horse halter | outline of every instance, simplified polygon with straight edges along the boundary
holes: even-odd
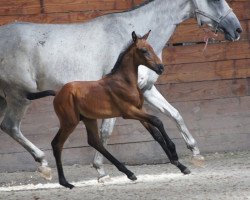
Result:
[[[233,10],[231,8],[226,12],[224,13],[226,14],[219,16],[221,17],[215,17],[203,11],[202,11],[198,8],[198,4],[197,4],[196,0],[192,0],[195,6],[195,14],[197,21],[198,25],[201,26],[202,26],[201,18],[198,16],[201,15],[210,19],[215,22],[216,22],[215,32],[219,31],[218,30],[218,28],[222,20],[228,16]]]

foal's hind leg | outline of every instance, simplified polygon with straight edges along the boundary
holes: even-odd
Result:
[[[4,116],[7,106],[7,104],[6,100],[2,97],[0,97],[0,121],[2,121],[2,117]]]
[[[63,168],[61,160],[61,154],[63,146],[65,142],[69,136],[73,131],[77,125],[79,123],[76,123],[78,122],[70,124],[68,122],[67,126],[61,126],[57,134],[54,138],[51,143],[53,151],[53,152],[56,162],[58,174],[59,182],[62,186],[72,189],[75,186],[71,184],[66,180],[63,170]]]
[[[100,130],[101,141],[105,148],[107,145],[107,141],[111,135],[115,124],[116,118],[111,118],[109,119],[104,119],[102,122],[102,124]],[[93,165],[98,172],[99,174],[98,180],[100,181],[105,180],[106,177],[110,177],[107,175],[106,174],[103,166],[103,162],[104,158],[102,154],[98,151],[96,151],[93,163]]]
[[[39,162],[41,165],[38,170],[42,175],[45,178],[50,180],[51,178],[51,170],[48,166],[48,162],[45,158],[45,154],[33,144],[26,138],[23,135],[20,129],[20,126],[21,120],[24,115],[29,103],[27,100],[14,98],[7,101],[7,108],[5,112],[5,115],[0,127],[1,127],[2,131],[6,132],[9,135],[20,144],[34,157],[35,161]]]
[[[93,147],[102,154],[112,163],[116,166],[118,170],[126,174],[128,178],[132,180],[136,180],[137,179],[135,175],[129,170],[121,163],[107,151],[103,145],[100,140],[99,134],[98,133],[97,120],[92,119],[88,119],[84,118],[83,121],[86,127],[88,136],[88,144]]]
[[[2,97],[0,97],[0,124],[2,122],[7,108],[7,104],[6,100]]]

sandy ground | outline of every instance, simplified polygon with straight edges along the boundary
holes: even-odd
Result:
[[[106,169],[112,178],[104,183],[98,183],[96,179],[96,171],[90,166],[81,166],[77,165],[65,167],[65,174],[68,180],[77,186],[72,190],[61,187],[57,182],[56,170],[53,169],[54,178],[49,182],[42,179],[37,173],[31,172],[5,173],[0,174],[0,199],[11,200],[9,199],[18,200],[24,199],[27,200],[53,200],[57,199],[64,200],[68,199],[73,200],[83,199],[86,200],[115,200],[119,199],[124,200],[135,200],[139,199],[156,200],[176,199],[180,200],[185,199],[194,199],[205,200],[209,199],[216,200],[223,200],[250,199],[250,152],[238,152],[234,153],[216,154],[205,155],[206,163],[203,167],[196,167],[191,164],[188,157],[182,158],[181,161],[188,166],[192,172],[192,174],[184,176],[173,166],[169,164],[133,166],[128,166],[137,176],[138,179],[135,183],[129,180],[115,168],[110,165],[106,165]]]

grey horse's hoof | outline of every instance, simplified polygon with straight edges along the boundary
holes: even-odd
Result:
[[[191,161],[193,165],[200,167],[203,167],[205,164],[205,158],[201,155],[195,155],[194,157],[193,155]]]
[[[109,175],[106,175],[98,177],[98,182],[101,183],[105,183],[111,181],[111,179]]]
[[[38,174],[39,172],[40,176],[47,180],[51,180],[52,178],[51,168],[50,168],[46,166],[40,166],[38,169]]]

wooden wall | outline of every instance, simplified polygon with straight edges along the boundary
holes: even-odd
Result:
[[[164,61],[167,66],[165,71],[157,83],[157,87],[170,103],[180,111],[190,131],[196,139],[202,153],[210,152],[242,150],[250,150],[250,44],[250,0],[228,0],[240,20],[244,30],[240,41],[232,43],[224,41],[223,37],[219,36],[215,41],[208,45],[206,52],[202,52],[204,45],[203,40],[204,34],[194,20],[188,20],[180,25],[164,50]],[[62,23],[81,22],[111,12],[125,10],[143,1],[141,0],[51,0],[0,0],[0,25],[16,21],[26,21],[44,23]],[[132,164],[167,162],[166,157],[160,148],[138,122],[119,119],[109,143],[109,150],[122,161]],[[58,122],[52,107],[52,97],[33,102],[22,123],[22,131],[32,142],[45,151],[52,167],[56,164],[51,151],[50,143],[58,129]],[[0,171],[35,170],[36,164],[31,156],[18,144],[8,136],[1,132],[0,137]],[[85,164],[91,163],[95,151],[87,145],[85,130],[80,124],[76,131],[66,143],[63,155],[65,164],[72,164],[76,163]],[[161,118],[174,141],[180,154],[191,154],[182,139],[174,123],[164,116],[152,110],[146,105],[147,109]]]

